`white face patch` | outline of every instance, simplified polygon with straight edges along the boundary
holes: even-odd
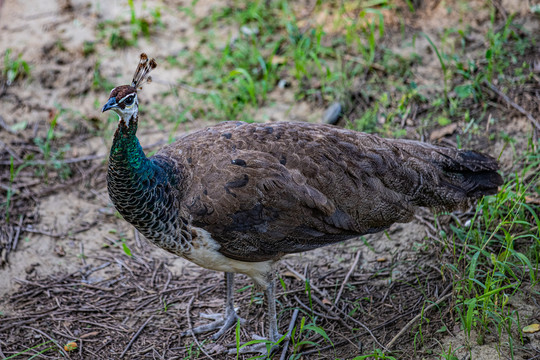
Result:
[[[125,103],[126,107],[127,108],[133,106],[136,102],[137,98],[137,94],[136,93],[132,93],[128,95],[127,95],[120,100],[119,99],[118,104]]]
[[[126,122],[126,126],[129,126],[129,121],[132,117],[136,115],[138,111],[138,101],[136,93],[131,93],[120,100],[117,104],[124,104],[124,109],[118,108],[113,109],[120,117],[122,119]]]

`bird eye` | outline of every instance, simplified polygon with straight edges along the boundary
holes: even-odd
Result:
[[[125,101],[123,102],[127,105],[132,105],[134,101],[135,97],[134,95],[127,97]]]

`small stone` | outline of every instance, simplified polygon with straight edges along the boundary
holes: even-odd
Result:
[[[57,256],[62,257],[66,255],[65,251],[63,247],[64,246],[58,245],[56,247],[55,245],[54,251]]]
[[[249,36],[256,35],[260,32],[259,31],[258,27],[255,27],[251,28],[245,25],[241,27],[240,30],[244,35]]]
[[[342,113],[342,107],[340,103],[336,102],[333,102],[327,109],[324,113],[322,118],[322,122],[327,124],[336,125],[341,118],[343,114]]]
[[[35,267],[39,264],[30,264],[32,265],[28,265],[25,269],[25,272],[28,274],[30,274],[35,271]]]
[[[277,86],[278,86],[279,89],[283,89],[289,87],[290,87],[290,83],[286,80],[284,79],[280,79]]]

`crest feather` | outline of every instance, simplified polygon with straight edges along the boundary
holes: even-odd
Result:
[[[149,75],[150,72],[158,66],[154,58],[149,60],[147,55],[143,52],[140,56],[140,60],[132,80],[131,86],[139,90],[145,82],[148,83],[152,81],[151,77]]]

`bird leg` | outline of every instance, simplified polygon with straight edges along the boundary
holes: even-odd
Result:
[[[225,273],[226,290],[227,294],[225,306],[225,314],[208,314],[200,313],[201,317],[214,320],[214,322],[196,327],[181,333],[182,337],[190,333],[197,334],[204,333],[219,329],[211,338],[215,340],[221,336],[230,328],[236,325],[238,318],[242,323],[246,321],[239,317],[236,313],[234,306],[234,273],[226,272]]]
[[[259,353],[263,355],[271,355],[268,353],[267,342],[272,342],[270,352],[271,353],[278,349],[279,345],[275,344],[283,337],[279,333],[277,327],[277,319],[276,306],[274,282],[274,277],[272,273],[269,286],[265,289],[265,294],[267,302],[268,310],[267,314],[269,327],[268,328],[268,338],[261,337],[257,335],[252,336],[254,340],[262,340],[262,342],[251,345],[244,346],[239,349],[233,349],[229,350],[229,354],[244,353]]]
[[[272,277],[270,283],[265,292],[266,297],[268,304],[268,311],[269,333],[268,331],[269,336],[269,340],[273,342],[277,342],[281,336],[278,332],[277,325],[277,318],[276,307],[275,292],[274,277],[272,273]]]

